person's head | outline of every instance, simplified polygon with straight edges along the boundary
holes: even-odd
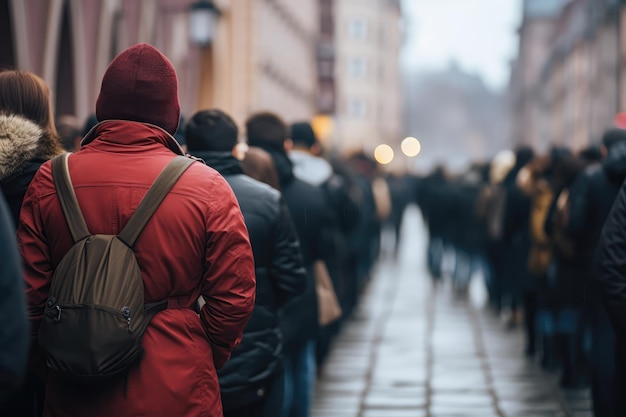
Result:
[[[219,110],[214,109],[200,111],[193,115],[186,125],[185,130],[185,135],[188,151],[192,153],[196,151],[223,152],[231,152],[237,146],[239,133],[237,126],[233,119],[225,113]]]
[[[309,150],[314,147],[317,143],[317,139],[313,130],[311,126],[308,122],[299,122],[291,125],[291,140],[293,144],[294,148]]]
[[[13,70],[0,71],[0,114],[20,116],[36,124],[52,138],[56,138],[56,129],[54,124],[53,109],[51,102],[49,89],[45,81],[38,76],[30,72]]]
[[[602,150],[600,145],[596,144],[592,144],[580,151],[580,157],[589,163],[593,163],[600,162],[603,158]]]
[[[246,122],[246,135],[249,146],[257,146],[263,148],[269,147],[275,149],[284,150],[284,145],[289,136],[289,129],[283,120],[278,116],[272,113],[266,112],[258,113],[250,117]]]
[[[112,120],[125,120],[149,123],[160,127],[172,135],[176,132],[179,123],[180,109],[178,94],[178,79],[174,68],[168,59],[153,46],[146,44],[138,44],[126,50],[117,56],[108,67],[103,78],[100,92],[96,105],[96,116],[99,121]]]
[[[272,158],[267,152],[260,148],[255,147],[251,147],[246,153],[245,157],[242,162],[242,167],[245,174],[257,180],[265,183],[278,190],[280,190],[280,184],[276,168]]]
[[[520,169],[527,164],[532,160],[534,156],[534,152],[532,148],[523,144],[515,149],[515,160],[516,158],[515,164],[516,168]]]
[[[616,128],[612,128],[605,132],[602,138],[602,152],[605,157],[612,148],[619,144],[626,143],[626,130]]]
[[[510,150],[502,150],[496,154],[492,161],[490,165],[489,179],[492,184],[498,184],[502,183],[509,173],[515,167],[516,161],[516,156],[514,152]]]
[[[81,133],[76,117],[69,115],[58,116],[56,120],[56,126],[60,143],[66,151],[73,152],[80,147]]]

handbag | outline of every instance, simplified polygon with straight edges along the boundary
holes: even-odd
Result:
[[[325,326],[339,319],[342,315],[342,310],[336,295],[333,285],[326,263],[321,260],[319,260],[314,263],[313,268],[316,284],[316,289],[318,300],[318,320],[320,326]]]

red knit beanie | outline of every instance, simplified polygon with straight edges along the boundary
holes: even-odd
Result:
[[[118,55],[107,68],[102,81],[101,90],[96,105],[96,116],[99,121],[115,119],[145,122],[159,126],[171,134],[175,133],[179,124],[180,108],[178,97],[178,82],[176,73],[170,61],[153,46],[146,44],[137,44]]]

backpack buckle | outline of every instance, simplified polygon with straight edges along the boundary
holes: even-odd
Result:
[[[58,322],[61,320],[61,314],[62,310],[60,306],[58,305],[56,305],[57,314],[53,319],[53,321]]]

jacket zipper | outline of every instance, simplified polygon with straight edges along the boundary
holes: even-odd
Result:
[[[85,309],[96,310],[116,315],[127,321],[128,329],[129,332],[132,332],[131,327],[131,313],[130,308],[124,307],[120,310],[121,309],[116,309],[105,306],[90,304],[58,304],[52,309],[56,309],[57,315],[54,319],[54,321],[61,321],[61,313],[64,308],[69,310],[76,309]]]

